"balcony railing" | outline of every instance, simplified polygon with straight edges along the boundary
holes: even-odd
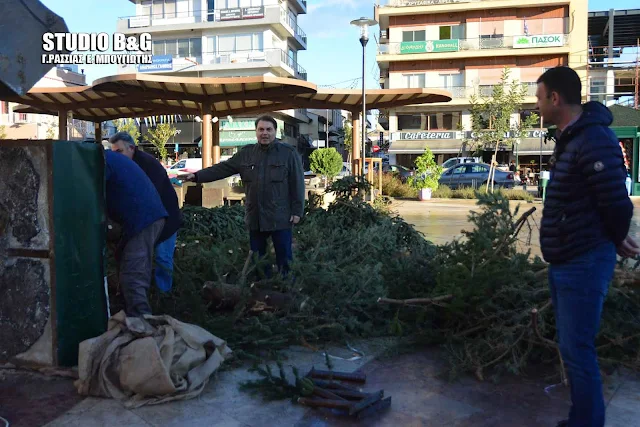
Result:
[[[382,8],[408,7],[413,6],[434,6],[451,4],[460,3],[477,3],[483,0],[381,0],[379,1],[381,9]]]
[[[305,80],[307,79],[307,71],[288,55],[284,50],[277,48],[272,49],[250,50],[216,51],[203,52],[201,65],[216,64],[243,64],[265,62],[271,67],[279,67],[283,64],[287,66],[293,70],[296,77]]]
[[[474,95],[479,96],[488,97],[492,95],[495,85],[479,85],[474,87],[470,86],[437,87],[427,87],[424,89],[433,90],[444,90],[450,92],[452,96],[452,99],[467,99]],[[525,96],[535,96],[537,84],[532,82],[525,82],[520,84],[526,87]]]
[[[307,38],[306,34],[297,24],[294,18],[290,16],[288,9],[278,5],[273,6],[245,7],[229,9],[215,9],[211,10],[205,9],[193,10],[185,12],[180,12],[126,16],[117,18],[120,21],[127,21],[127,28],[141,28],[153,26],[188,24],[210,22],[228,22],[241,20],[265,18],[268,13],[279,8],[281,23],[287,25],[291,30],[294,36],[302,41],[306,44]]]
[[[287,65],[295,71],[296,77],[303,80],[307,80],[307,71],[301,66],[283,50],[280,50],[281,54],[281,61]]]
[[[435,53],[445,53],[471,51],[537,48],[561,47],[569,45],[569,34],[557,34],[553,35],[525,36],[518,36],[487,38],[459,39],[423,41],[380,44],[378,47],[378,55],[384,55],[426,54]]]
[[[296,39],[297,39],[306,45],[307,43],[307,35],[298,25],[295,17],[291,16],[288,9],[284,7],[279,7],[281,8],[280,13],[281,21],[287,25],[294,35]]]

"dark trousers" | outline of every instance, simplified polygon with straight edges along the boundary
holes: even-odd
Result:
[[[556,322],[560,351],[566,367],[569,379],[572,403],[569,418],[568,427],[603,427],[605,423],[605,405],[603,395],[602,384],[595,345],[595,339],[599,329],[603,305],[614,271],[616,260],[616,249],[613,243],[605,243],[565,263],[559,264],[551,264],[549,270],[549,281]]]
[[[292,228],[267,232],[255,231],[250,231],[250,246],[252,251],[262,257],[266,255],[267,240],[270,236],[274,246],[276,257],[276,262],[279,271],[283,276],[287,276],[289,269],[289,263],[292,259]],[[266,273],[268,278],[272,274],[269,268]]]
[[[150,287],[152,276],[154,252],[155,244],[164,227],[165,219],[160,219],[138,233],[125,244],[120,255],[119,268],[119,283],[125,299],[125,311],[127,316],[136,317],[152,313],[148,299],[147,292]]]

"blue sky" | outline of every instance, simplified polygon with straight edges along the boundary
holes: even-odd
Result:
[[[308,0],[308,14],[300,17],[298,23],[308,36],[308,50],[299,52],[298,63],[308,71],[308,80],[318,85],[330,85],[341,88],[347,88],[354,84],[353,80],[361,77],[361,64],[362,60],[358,29],[349,25],[349,22],[362,16],[373,18],[374,0]],[[135,14],[134,4],[127,0],[41,0],[43,4],[65,19],[69,30],[73,32],[115,32],[117,18]],[[375,28],[370,35],[370,40],[367,50],[366,82],[368,88],[379,88],[375,78],[379,71],[375,61],[376,45],[373,35],[377,33]],[[613,7],[620,9],[639,7],[638,0],[591,0],[589,4],[589,10],[605,10]],[[84,66],[88,82],[117,72],[115,66],[92,65]],[[360,82],[356,80],[354,88],[360,87]]]

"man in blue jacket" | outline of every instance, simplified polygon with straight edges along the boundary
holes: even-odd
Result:
[[[168,177],[166,170],[154,156],[139,150],[130,134],[126,132],[118,132],[110,138],[111,147],[113,151],[119,152],[135,162],[149,178],[158,192],[168,215],[163,229],[155,249],[155,256],[156,268],[154,273],[156,286],[163,292],[169,292],[172,286],[173,266],[173,260],[178,230],[181,226],[183,221],[176,193]]]
[[[110,219],[122,226],[122,235],[116,258],[119,266],[119,283],[123,291],[127,316],[134,317],[152,313],[147,296],[147,291],[150,286],[152,270],[152,264],[154,247],[161,233],[168,215],[157,191],[145,173],[130,159],[108,149],[105,153],[106,197],[107,213]]]
[[[598,332],[603,304],[613,275],[616,261],[616,252],[623,257],[633,257],[640,252],[637,244],[628,234],[634,209],[625,187],[626,171],[621,150],[615,135],[609,128],[613,117],[608,108],[596,101],[581,105],[581,82],[576,72],[568,67],[557,67],[546,71],[538,80],[537,107],[546,121],[557,126],[555,150],[551,162],[551,178],[546,192],[540,236],[542,254],[549,265],[549,282],[561,354],[568,372],[572,402],[568,420],[560,422],[558,426],[603,427],[605,420],[605,409],[600,374],[594,340]]]

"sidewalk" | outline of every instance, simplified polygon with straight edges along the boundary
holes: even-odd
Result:
[[[238,390],[239,382],[255,377],[245,369],[222,372],[212,379],[205,391],[198,399],[130,410],[125,409],[119,402],[109,399],[87,398],[46,426],[53,427],[125,426],[130,427],[165,426],[289,426],[302,427],[343,426],[430,426],[473,427],[553,426],[566,415],[569,407],[568,389],[557,389],[546,395],[543,388],[549,384],[541,381],[516,377],[505,378],[497,385],[468,378],[448,383],[445,373],[444,357],[435,349],[399,356],[374,360],[374,356],[381,354],[387,341],[369,341],[353,345],[366,353],[366,358],[353,362],[336,360],[334,370],[348,372],[359,370],[367,375],[366,391],[385,390],[385,396],[392,396],[391,408],[387,412],[359,421],[336,416],[328,412],[296,405],[287,400],[267,403]],[[607,378],[605,389],[608,407],[607,427],[629,427],[640,426],[640,379],[626,373]],[[306,348],[294,347],[288,351],[289,359],[284,365],[297,365],[303,373],[314,365],[320,369],[324,369],[324,357]],[[332,348],[329,353],[349,358],[353,354],[343,348]],[[20,426],[20,420],[9,420],[12,426]]]

